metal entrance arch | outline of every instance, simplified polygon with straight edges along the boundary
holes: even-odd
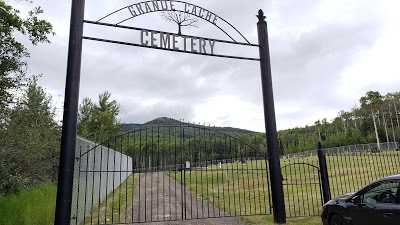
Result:
[[[252,140],[253,145],[248,144],[248,140],[242,140],[230,135],[206,126],[183,123],[179,125],[167,126],[160,125],[139,127],[122,135],[112,138],[101,144],[95,144],[79,138],[76,166],[73,205],[71,224],[130,224],[135,223],[177,221],[198,219],[272,214],[269,177],[267,166],[266,150],[262,148],[260,141]]]
[[[285,223],[286,219],[281,170],[279,158],[279,153],[274,104],[269,50],[267,25],[263,11],[260,9],[257,16],[259,20],[257,24],[259,45],[252,44],[183,35],[125,26],[114,24],[108,24],[92,21],[84,21],[85,4],[85,0],[72,0],[69,47],[64,107],[58,183],[56,208],[55,219],[55,224],[60,225],[70,224],[71,215],[72,183],[74,175],[73,171],[75,160],[76,136],[77,116],[78,110],[82,44],[83,39],[132,46],[149,48],[218,57],[247,60],[260,61],[264,111],[269,166],[271,185],[272,200],[274,219],[275,223]],[[109,26],[121,29],[141,30],[141,44],[109,40],[93,37],[83,37],[83,24],[88,23],[105,26]],[[253,47],[258,47],[260,58],[253,58],[237,56],[216,54],[213,51],[213,46],[218,42],[233,44],[245,45]],[[186,2],[173,0],[156,0],[147,2],[156,4],[169,3],[171,11],[182,11],[187,12],[187,8],[190,4],[193,10],[195,6]],[[192,51],[181,50],[174,44],[176,38],[181,38],[185,40],[188,38],[192,40]],[[142,5],[136,6],[137,11],[133,12],[129,9],[132,16],[152,11],[162,11],[165,9],[157,10],[153,4],[153,10],[142,1]],[[157,47],[152,40],[146,42],[142,39],[150,33],[160,35],[161,44]],[[211,16],[205,19],[217,26],[218,16],[207,10]],[[177,10],[173,7],[175,3],[179,3],[183,4],[184,10]],[[204,46],[197,51],[193,49],[193,44],[194,40],[199,41],[197,46]],[[210,41],[210,51],[205,50],[204,43]],[[201,17],[201,13],[191,13]],[[238,30],[231,25],[236,31]]]

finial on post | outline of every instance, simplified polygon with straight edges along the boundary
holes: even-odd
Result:
[[[264,16],[264,12],[260,9],[258,12],[257,18],[258,16],[259,21],[265,21],[266,16]]]

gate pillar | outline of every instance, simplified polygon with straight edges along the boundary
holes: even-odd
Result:
[[[328,202],[331,198],[330,188],[328,172],[327,167],[327,165],[325,153],[320,142],[318,142],[318,156],[320,169],[322,186],[323,195],[323,199],[324,203]]]
[[[78,112],[79,92],[81,65],[82,42],[83,30],[84,10],[85,0],[73,0],[71,10],[71,18],[68,57],[65,94],[62,132],[60,158],[56,205],[54,225],[69,225],[71,217],[71,207],[73,186],[74,166],[76,141],[77,117]]]
[[[260,54],[261,78],[263,96],[264,114],[265,126],[266,130],[267,146],[269,161],[269,167],[271,178],[271,187],[273,208],[274,220],[275,223],[284,224],[286,223],[286,217],[284,197],[282,176],[280,164],[279,149],[279,145],[276,126],[276,122],[274,104],[271,70],[268,38],[267,23],[263,11],[259,10],[257,27],[258,27],[259,50]]]

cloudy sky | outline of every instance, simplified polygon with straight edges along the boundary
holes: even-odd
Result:
[[[190,3],[204,7],[223,18],[237,28],[252,43],[257,44],[256,16],[258,9],[263,9],[267,17],[269,32],[277,126],[279,130],[313,124],[316,120],[326,118],[330,120],[341,110],[348,110],[358,105],[359,98],[370,90],[376,90],[383,94],[400,90],[400,69],[399,65],[400,43],[400,2],[395,0],[253,0],[249,1],[229,0],[191,0]],[[259,63],[255,61],[248,61],[187,54],[135,47],[121,46],[106,43],[84,40],[83,49],[80,96],[96,100],[99,93],[109,90],[121,106],[120,121],[128,123],[141,123],[164,116],[196,123],[236,127],[258,131],[265,131],[264,124]],[[32,74],[43,74],[40,82],[54,98],[60,113],[63,107],[71,1],[35,0],[33,4],[8,1],[24,13],[38,4],[45,10],[44,17],[52,23],[57,35],[51,38],[52,44],[29,47],[31,53],[28,71]],[[112,12],[126,6],[140,2],[139,0],[86,0],[85,19],[95,21]],[[92,25],[85,25],[84,35],[136,43],[140,43],[140,32],[96,27]],[[146,28],[170,32],[178,32],[175,24],[163,20],[160,13],[151,13],[125,21],[122,25]],[[228,36],[208,22],[202,20],[198,22],[199,28],[183,27],[183,34],[229,40]],[[215,54],[228,54],[252,57],[258,57],[258,49],[254,47],[239,47],[216,42]],[[123,10],[108,22],[112,22],[129,17],[129,11]]]

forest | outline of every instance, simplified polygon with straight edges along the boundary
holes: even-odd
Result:
[[[325,149],[326,148],[358,144],[378,143],[387,142],[398,142],[400,139],[400,92],[387,93],[386,95],[382,95],[377,91],[369,91],[359,99],[360,107],[355,107],[350,110],[342,110],[338,112],[337,116],[329,121],[325,118],[316,121],[315,124],[278,131],[278,135],[281,154],[286,154],[299,152],[316,149],[319,141]],[[210,129],[233,136],[261,150],[266,146],[265,134],[257,132],[242,129],[227,127],[212,127],[204,125],[197,125],[210,128]],[[140,127],[153,125],[168,125],[177,126],[183,124],[187,124],[183,121],[179,121],[169,118],[159,118],[143,124],[124,124],[124,132]]]
[[[400,126],[399,122],[400,112],[400,92],[387,93],[385,96],[377,91],[369,91],[359,99],[360,107],[355,107],[347,111],[343,110],[338,112],[337,116],[329,121],[325,118],[315,121],[314,124],[299,128],[295,128],[286,130],[282,130],[278,132],[281,148],[284,154],[316,149],[317,143],[321,142],[324,148],[357,144],[379,143],[386,142],[398,142],[400,139]]]
[[[202,124],[194,124],[165,117],[158,118],[143,124],[123,124],[118,122],[117,118],[119,107],[117,102],[109,100],[111,93],[100,94],[98,103],[92,103],[90,99],[84,100],[81,106],[78,127],[81,135],[102,145],[127,154],[132,157],[138,167],[149,167],[182,163],[187,160],[193,162],[201,162],[230,159],[241,160],[253,157],[263,157],[268,156],[266,144],[265,134],[247,130],[229,127],[218,127]],[[328,122],[326,118],[316,121],[314,125],[278,131],[280,155],[317,149],[317,143],[321,141],[323,148],[360,144],[391,142],[397,142],[400,136],[399,119],[399,93],[387,93],[384,97],[378,91],[370,91],[360,98],[360,107],[347,111],[341,110],[336,117]],[[103,127],[108,131],[101,134]],[[108,118],[107,122],[98,118]]]

